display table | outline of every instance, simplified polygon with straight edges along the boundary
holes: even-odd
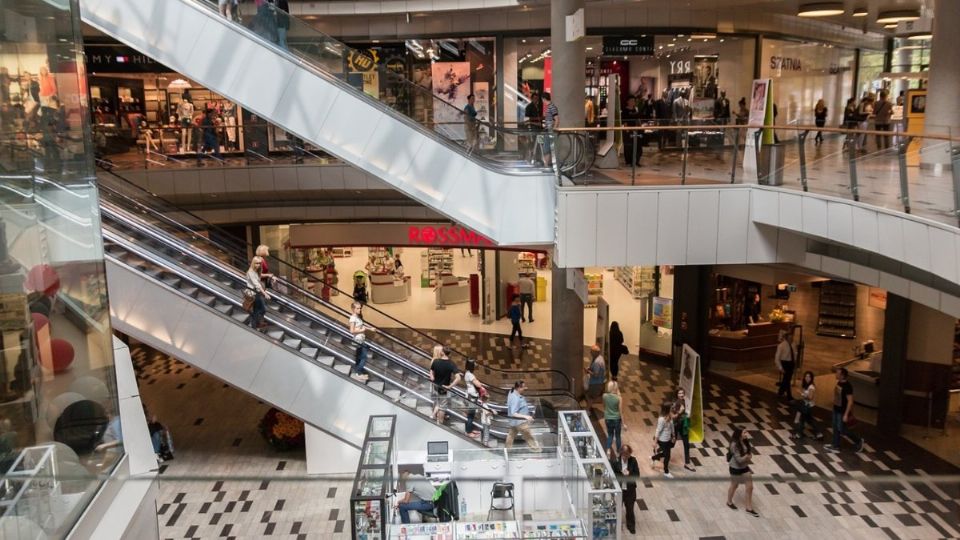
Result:
[[[409,297],[411,293],[411,281],[409,277],[397,278],[393,273],[385,272],[379,273],[370,273],[371,292],[370,297],[371,302],[377,304],[394,303],[406,301]]]
[[[483,539],[514,539],[519,538],[519,527],[516,521],[490,521],[488,522],[458,522],[456,528],[458,540]]]
[[[773,367],[774,357],[779,341],[779,334],[781,330],[790,330],[790,323],[782,323],[762,322],[748,325],[747,329],[734,331],[716,330],[711,331],[708,339],[712,370],[721,371],[732,371],[755,368],[767,365]]]
[[[454,528],[453,523],[422,523],[420,524],[408,524],[394,525],[391,530],[390,538],[400,540],[454,540]]]
[[[465,278],[445,274],[441,276],[441,284],[435,289],[436,301],[436,306],[446,305],[469,302],[470,298],[470,292],[469,281]]]

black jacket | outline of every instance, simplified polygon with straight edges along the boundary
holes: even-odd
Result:
[[[628,460],[626,470],[623,470],[620,458],[616,459],[611,462],[612,467],[620,482],[625,495],[636,497],[636,492],[637,486],[635,478],[640,475],[638,463],[635,457],[631,456]],[[634,478],[633,480],[625,480],[626,476]]]

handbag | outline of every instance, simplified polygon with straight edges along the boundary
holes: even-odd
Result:
[[[243,311],[247,313],[252,313],[254,304],[255,297],[251,297],[245,295],[243,300],[242,307]]]

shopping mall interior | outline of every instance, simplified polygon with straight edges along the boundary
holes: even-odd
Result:
[[[329,538],[425,540],[552,538],[960,538],[960,106],[960,56],[954,54],[960,4],[951,0],[644,0],[475,0],[411,2],[336,0],[18,0],[0,5],[0,537],[6,539]]]

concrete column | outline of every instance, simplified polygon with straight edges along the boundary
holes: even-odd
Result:
[[[960,23],[960,1],[936,1],[935,14],[932,23],[931,61],[929,71],[930,75],[928,87],[925,127],[924,132],[928,134],[945,134],[952,130],[954,136],[960,135],[960,107],[957,106],[956,93],[960,85],[960,55],[956,54],[960,46],[960,34],[956,31]],[[944,165],[950,163],[949,147],[943,144],[929,143],[925,145],[929,150],[921,155],[921,165]]]
[[[883,346],[881,365],[881,376],[878,389],[879,397],[878,418],[884,418],[883,422],[878,423],[878,429],[886,434],[895,435],[899,434],[903,416],[903,381],[906,362],[908,335],[908,328],[910,321],[910,300],[888,292],[884,321]]]
[[[582,391],[584,359],[583,337],[584,331],[584,308],[582,302],[575,292],[566,287],[567,270],[553,266],[551,293],[552,314],[551,329],[551,367],[568,375],[573,381],[573,393],[578,396]],[[555,380],[554,385],[559,386],[561,380]]]
[[[673,366],[676,371],[680,370],[682,356],[680,352],[685,343],[701,355],[704,371],[709,370],[710,357],[707,348],[707,329],[708,317],[711,300],[711,278],[712,266],[685,266],[674,267],[673,337]]]
[[[518,114],[517,92],[518,88],[518,39],[510,38],[501,40],[503,44],[501,57],[503,62],[502,74],[502,83],[499,87],[503,98],[497,102],[503,109],[501,118],[507,128],[517,128]],[[515,151],[518,145],[517,137],[508,137],[504,142],[504,150]]]
[[[554,102],[558,109],[561,127],[579,127],[584,125],[584,84],[586,60],[583,39],[572,42],[566,42],[566,16],[574,13],[579,9],[584,7],[584,0],[552,0],[550,4],[551,10],[551,33],[552,79],[551,92]]]

